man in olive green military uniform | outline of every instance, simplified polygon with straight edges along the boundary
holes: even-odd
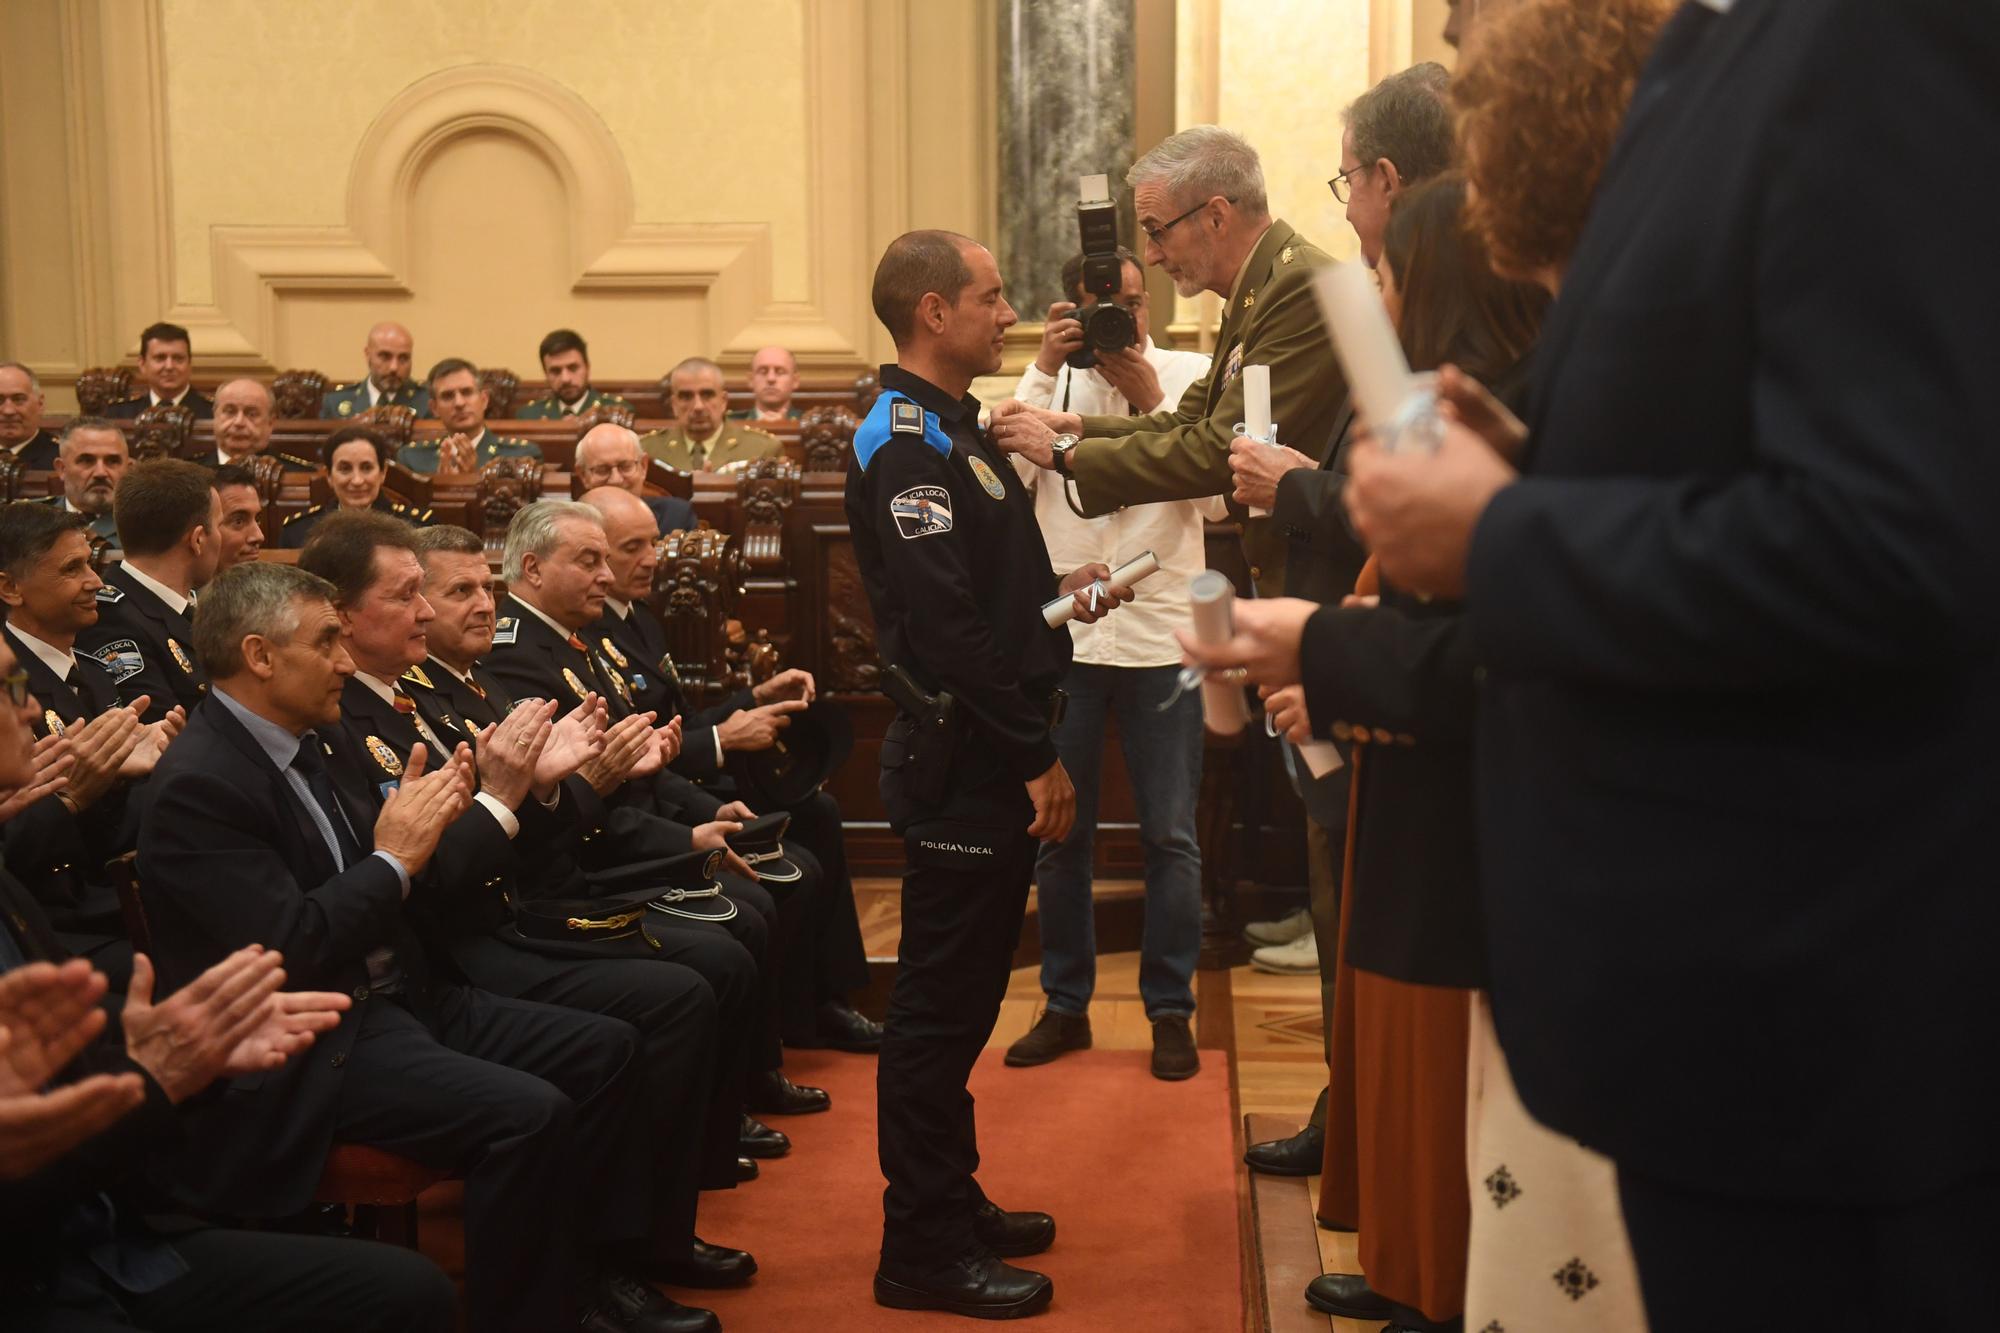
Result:
[[[413,340],[408,328],[389,320],[371,327],[363,350],[369,372],[363,380],[342,386],[323,395],[319,414],[321,418],[348,418],[378,406],[408,406],[421,418],[432,415],[426,388],[411,381]]]
[[[782,453],[779,439],[746,425],[726,420],[727,396],[720,367],[705,358],[691,357],[674,366],[668,377],[675,424],[671,428],[646,435],[640,442],[645,451],[675,469],[686,472],[715,471],[729,465]]]
[[[1330,438],[1347,389],[1312,294],[1311,275],[1330,258],[1269,213],[1259,155],[1241,136],[1214,126],[1197,126],[1170,137],[1144,156],[1128,173],[1148,264],[1165,268],[1183,297],[1211,290],[1227,300],[1209,373],[1190,387],[1176,408],[1139,417],[1100,417],[1042,410],[1012,400],[994,408],[992,432],[1003,448],[1073,481],[1082,511],[1093,517],[1132,504],[1224,494],[1234,489],[1229,453],[1235,425],[1245,419],[1241,369],[1250,364],[1270,367],[1271,413],[1282,442],[1316,453]],[[1285,542],[1266,517],[1246,520],[1244,545],[1259,592],[1273,596],[1282,589]]]
[[[515,418],[519,420],[550,420],[579,415],[600,408],[618,408],[630,410],[630,404],[620,396],[596,390],[590,383],[590,368],[587,346],[579,334],[569,329],[558,329],[547,335],[539,345],[539,358],[551,392],[516,410]]]
[[[460,358],[447,358],[432,368],[428,380],[430,402],[446,433],[441,439],[407,443],[399,451],[395,459],[414,473],[470,473],[499,458],[529,458],[539,462],[543,458],[539,446],[522,439],[500,437],[486,428],[485,414],[489,398],[472,363]]]

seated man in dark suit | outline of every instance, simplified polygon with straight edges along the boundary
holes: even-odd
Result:
[[[601,407],[630,409],[630,404],[618,395],[597,390],[590,384],[590,368],[587,345],[579,334],[569,329],[556,329],[543,339],[538,350],[539,360],[549,385],[550,393],[518,408],[514,415],[521,420],[550,420],[579,415]]]
[[[19,362],[0,362],[0,448],[13,453],[23,470],[53,471],[57,454],[57,439],[41,425],[46,403],[38,379],[30,368]]]
[[[603,698],[613,719],[635,712],[628,686],[579,635],[599,618],[611,584],[606,540],[597,510],[574,502],[543,500],[523,507],[510,522],[503,569],[509,587],[485,665],[515,698],[554,699],[568,706],[594,694]],[[611,802],[659,816],[701,850],[719,848],[750,814],[740,801],[725,803],[680,775],[667,771],[623,783]],[[746,908],[730,928],[749,926],[741,917],[754,916],[782,942],[813,917],[824,874],[808,852],[787,841],[786,860],[801,872],[780,904],[733,851],[726,854],[725,892]],[[782,958],[788,954],[782,945],[763,955],[767,1039],[747,1099],[750,1110],[791,1115],[825,1109],[831,1102],[824,1090],[796,1086],[783,1076],[780,1038]]]
[[[583,634],[603,651],[600,665],[620,674],[628,684],[636,707],[682,718],[684,744],[673,768],[725,800],[740,795],[723,766],[725,753],[767,750],[778,744],[792,714],[806,708],[815,696],[811,673],[791,669],[698,711],[688,709],[668,649],[666,627],[647,601],[658,564],[657,533],[649,510],[623,489],[605,488],[586,493],[582,500],[602,514],[613,582],[602,617]],[[867,961],[846,866],[842,815],[835,798],[820,789],[789,807],[792,817],[787,836],[808,848],[828,877],[816,901],[820,914],[794,935],[785,963],[785,1038],[789,1045],[863,1051],[879,1050],[882,1027],[849,1006],[846,995],[868,985]]]
[[[76,637],[95,623],[101,580],[91,567],[81,518],[30,502],[0,506],[0,604],[6,607],[4,637],[42,708],[33,723],[40,739],[66,738],[75,760],[66,788],[36,802],[5,826],[8,864],[45,905],[67,949],[88,957],[120,986],[129,975],[130,949],[114,888],[103,868],[107,861],[136,847],[139,809],[127,786],[146,775],[184,720],[183,712],[171,707],[158,724],[142,727],[137,714],[148,706],[143,697],[121,707],[111,675],[94,657],[76,652]]]
[[[239,378],[218,386],[214,400],[214,451],[198,460],[201,465],[212,470],[231,463],[244,464],[268,451],[275,423],[275,409],[270,390],[256,379]],[[288,471],[313,471],[317,464],[281,450],[274,454]]]
[[[620,487],[641,498],[652,514],[660,533],[696,527],[696,518],[692,502],[675,496],[644,494],[644,484],[649,461],[635,431],[609,422],[592,427],[578,442],[571,469],[586,491],[608,486]]]
[[[443,438],[409,442],[398,451],[395,461],[420,474],[473,472],[502,457],[542,460],[540,446],[523,439],[498,436],[486,428],[485,418],[489,397],[480,380],[478,370],[470,361],[450,357],[433,366],[428,381],[431,406],[446,433]]]
[[[620,1020],[490,994],[435,977],[404,920],[403,905],[449,824],[471,801],[472,754],[413,757],[399,785],[382,794],[357,770],[339,728],[340,690],[353,670],[327,583],[295,567],[260,563],[235,566],[205,588],[195,623],[197,654],[213,685],[150,788],[138,868],[162,978],[181,983],[249,943],[279,950],[299,984],[351,993],[356,1003],[310,1060],[242,1080],[187,1116],[188,1151],[166,1172],[196,1207],[242,1217],[289,1216],[309,1202],[333,1143],[363,1143],[464,1174],[469,1326],[481,1329],[555,1330],[578,1324],[587,1329],[715,1329],[714,1317],[674,1307],[627,1274],[645,1264],[651,1177],[631,1170],[651,1127],[636,1121],[633,1093],[639,1034]]]
[[[327,392],[322,398],[319,415],[322,419],[351,417],[379,406],[408,406],[421,418],[432,415],[427,388],[411,381],[413,362],[413,340],[408,328],[391,320],[372,325],[365,340],[364,357],[368,370],[363,379]]]
[[[172,323],[158,322],[141,331],[138,376],[147,389],[146,393],[109,407],[107,415],[115,419],[133,419],[149,407],[167,405],[184,406],[192,410],[197,420],[209,419],[213,413],[212,401],[190,387],[191,345],[188,330]]]
[[[148,698],[144,721],[158,721],[177,705],[188,711],[200,702],[208,681],[193,657],[191,611],[194,590],[209,581],[218,570],[221,503],[209,472],[196,463],[162,458],[135,465],[119,485],[115,502],[125,559],[107,571],[96,593],[96,622],[79,630],[76,645],[109,672],[122,703]]]
[[[54,471],[61,491],[39,503],[87,518],[91,532],[116,546],[117,540],[113,504],[115,489],[131,460],[123,429],[108,419],[84,417],[72,421],[62,434]]]
[[[438,754],[474,746],[479,789],[472,804],[447,827],[415,907],[422,924],[470,981],[498,994],[564,1005],[625,1020],[640,1031],[639,1116],[650,1127],[649,1158],[656,1183],[653,1239],[666,1259],[658,1274],[685,1285],[722,1286],[747,1281],[756,1268],[749,1254],[705,1244],[693,1236],[698,1181],[706,1163],[711,1186],[734,1187],[742,1075],[741,1042],[733,1038],[754,1015],[758,981],[754,960],[731,938],[656,929],[674,918],[653,912],[640,931],[581,940],[548,941],[516,929],[515,906],[535,900],[600,898],[574,859],[597,826],[583,826],[577,793],[563,786],[600,743],[596,710],[577,709],[558,727],[550,726],[554,703],[531,704],[487,725],[419,707],[431,612],[411,528],[379,515],[355,515],[330,520],[301,553],[299,567],[333,583],[346,649],[357,667],[344,686],[341,711],[357,763],[377,787],[393,787],[419,744]],[[718,1069],[719,1024],[727,1023],[729,1059]],[[730,1080],[727,1099],[711,1101],[713,1076]]]

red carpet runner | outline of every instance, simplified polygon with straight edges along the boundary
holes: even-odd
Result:
[[[1227,1063],[1223,1052],[1203,1051],[1204,1070],[1195,1079],[1171,1084],[1151,1078],[1144,1051],[1087,1051],[1032,1069],[1006,1069],[991,1050],[973,1075],[982,1154],[981,1184],[1001,1206],[1049,1210],[1059,1222],[1055,1247],[1027,1263],[1052,1276],[1057,1291],[1050,1311],[1016,1327],[1098,1333],[1226,1333],[1243,1327]],[[798,1082],[829,1088],[835,1105],[827,1114],[771,1119],[795,1141],[790,1157],[762,1164],[762,1178],[735,1191],[703,1195],[699,1230],[707,1241],[753,1249],[762,1271],[748,1288],[730,1292],[674,1292],[684,1300],[717,1309],[729,1333],[793,1330],[809,1333],[980,1328],[985,1324],[950,1316],[892,1311],[874,1305],[870,1287],[879,1249],[881,1178],[876,1160],[874,1058],[819,1052],[790,1052],[786,1072]]]

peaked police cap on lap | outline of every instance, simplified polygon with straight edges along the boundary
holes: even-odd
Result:
[[[925,411],[918,403],[899,392],[891,390],[881,393],[862,423],[856,428],[853,445],[858,465],[865,471],[877,450],[895,436],[904,435],[920,438],[948,459],[953,451],[952,441],[942,428],[935,413]]]

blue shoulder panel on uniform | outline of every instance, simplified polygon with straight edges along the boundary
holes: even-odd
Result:
[[[879,395],[867,416],[854,431],[853,444],[857,464],[865,471],[875,452],[896,434],[907,434],[917,436],[947,458],[952,452],[952,442],[939,423],[936,414],[925,411],[915,401],[897,391],[889,390]]]

